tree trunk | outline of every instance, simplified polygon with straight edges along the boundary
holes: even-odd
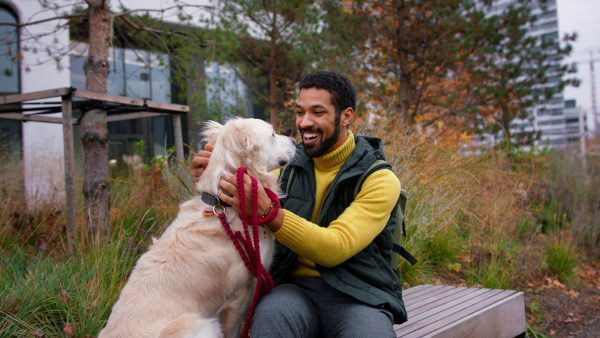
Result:
[[[511,144],[512,138],[512,132],[510,126],[511,119],[515,117],[510,113],[509,107],[505,105],[504,105],[500,108],[502,108],[502,119],[501,123],[504,130],[507,144],[507,146],[509,149]]]
[[[280,128],[278,118],[279,112],[279,108],[277,102],[277,98],[278,94],[277,92],[278,88],[277,83],[277,79],[275,71],[272,67],[269,71],[269,85],[270,89],[269,100],[269,111],[270,121],[272,125],[276,132],[279,132]]]
[[[396,45],[397,57],[399,64],[399,73],[400,78],[399,85],[399,98],[398,113],[400,118],[398,119],[401,124],[405,123],[414,124],[414,116],[411,116],[409,110],[412,102],[411,81],[411,75],[409,70],[408,53],[408,44],[406,22],[407,9],[405,4],[405,0],[396,0],[395,4],[396,8],[396,18],[397,22],[396,37]]]
[[[274,1],[273,5],[274,7],[271,25],[270,40],[270,50],[269,61],[270,65],[269,70],[269,109],[270,121],[276,132],[279,132],[279,124],[278,117],[279,113],[278,100],[278,87],[276,71],[277,71],[277,47],[278,49],[277,41],[278,37],[277,22],[277,1]]]
[[[95,239],[105,237],[108,233],[110,222],[110,189],[108,181],[108,134],[106,116],[106,111],[96,109],[85,113],[81,122],[81,131],[84,154],[84,178],[83,189],[85,205],[84,213],[86,229],[92,229]],[[106,93],[106,86],[109,69],[108,58],[112,32],[112,19],[110,11],[110,0],[89,0],[89,46],[88,57],[84,66],[86,77],[86,90],[101,93]]]

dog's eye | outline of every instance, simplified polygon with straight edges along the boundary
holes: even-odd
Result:
[[[273,138],[277,137],[276,136],[275,132],[273,132],[272,135]]]

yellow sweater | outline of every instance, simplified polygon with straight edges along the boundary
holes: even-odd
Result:
[[[399,196],[401,188],[400,183],[394,173],[388,170],[380,170],[368,176],[352,204],[333,222],[326,228],[318,226],[316,222],[321,211],[326,192],[342,165],[355,148],[354,136],[349,132],[348,139],[337,149],[330,153],[314,159],[314,166],[316,181],[316,197],[314,210],[310,222],[284,209],[284,221],[282,226],[274,235],[276,239],[299,255],[297,265],[291,276],[314,277],[320,277],[314,263],[327,267],[331,267],[340,264],[364,249],[384,228]]]

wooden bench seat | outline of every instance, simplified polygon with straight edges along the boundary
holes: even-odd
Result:
[[[515,337],[525,335],[526,327],[524,293],[512,290],[503,290],[433,285],[420,285],[403,291],[403,297],[408,315],[408,321],[400,325],[395,325],[395,330],[397,337]]]

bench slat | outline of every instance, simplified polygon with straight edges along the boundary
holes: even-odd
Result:
[[[416,315],[423,312],[444,304],[454,300],[458,298],[463,298],[472,293],[478,289],[464,288],[455,288],[448,291],[454,291],[431,297],[432,298],[423,299],[416,303],[405,306],[411,315]]]
[[[426,293],[423,293],[417,296],[413,296],[408,299],[405,303],[406,304],[412,304],[421,302],[426,299],[436,298],[443,297],[448,294],[454,293],[459,288],[457,287],[441,287]]]
[[[401,325],[395,325],[395,330],[398,337],[489,337],[514,337],[525,332],[526,328],[524,300],[524,293],[511,290],[497,290],[481,288],[472,288],[445,286],[423,285],[413,290],[409,289],[405,290],[407,296],[405,302],[409,318],[408,322]]]
[[[415,315],[408,313],[409,321],[401,325],[396,332],[400,337],[400,335],[404,336],[409,333],[430,325],[447,317],[457,312],[470,307],[498,294],[502,292],[502,290],[481,289],[474,289],[474,291],[466,294],[461,297],[448,302],[443,303]]]
[[[403,290],[403,293],[402,291],[403,298],[412,294],[423,289],[425,289],[429,288],[433,286],[432,284],[421,284],[423,285],[419,285]]]
[[[510,337],[516,337],[519,333],[511,334],[513,333],[506,334],[503,330],[512,327],[512,331],[517,331],[512,322],[503,322],[503,307],[498,305],[507,304],[511,305],[511,302],[506,302],[506,295],[499,293],[493,297],[450,315],[441,320],[431,323],[427,326],[419,330],[415,331],[404,337]],[[490,320],[490,324],[485,320]],[[489,325],[493,323],[498,325]],[[481,334],[475,334],[476,331]],[[525,318],[523,311],[523,319]],[[510,294],[514,295],[514,292]]]
[[[441,290],[445,287],[441,285],[430,285],[430,287],[421,289],[409,294],[405,297],[405,293],[403,291],[403,299],[406,303],[406,301],[414,298],[421,297],[437,290]]]
[[[508,298],[505,298],[496,303],[482,309],[458,320],[453,325],[439,328],[436,332],[431,332],[430,337],[487,337],[510,338],[516,337],[526,331],[526,320],[524,302],[524,295],[521,291],[513,294]]]
[[[488,289],[472,289],[462,293],[461,293],[459,297],[455,297],[446,301],[444,299],[436,301],[420,308],[415,309],[413,312],[409,312],[409,323],[412,319],[416,322],[420,321],[429,317],[436,315],[443,315],[447,313],[453,313],[458,310],[469,306],[473,302],[477,302],[490,297],[501,291],[495,291]]]

